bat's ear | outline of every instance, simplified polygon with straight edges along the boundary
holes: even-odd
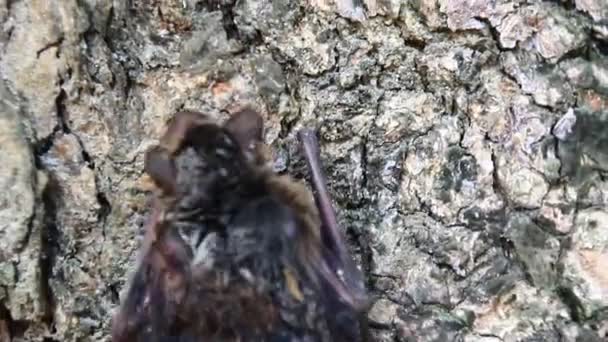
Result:
[[[176,180],[177,172],[173,158],[173,155],[179,151],[187,141],[189,133],[196,128],[211,122],[210,117],[202,113],[193,111],[179,111],[168,122],[165,132],[160,139],[159,145],[154,147],[146,152],[144,163],[144,170],[153,180],[155,184],[167,194],[173,194],[176,189]]]
[[[208,116],[200,112],[188,111],[182,111],[175,114],[168,123],[166,131],[160,140],[160,145],[172,154],[179,150],[183,143],[189,131],[195,127],[212,121]]]
[[[225,129],[230,132],[237,141],[239,145],[244,152],[252,152],[257,144],[263,140],[263,120],[260,114],[251,108],[247,107],[234,114],[224,125]]]
[[[173,194],[176,189],[176,183],[177,171],[173,160],[169,152],[165,149],[159,146],[155,146],[146,152],[144,162],[144,170],[152,179],[156,185],[160,188],[167,194]]]

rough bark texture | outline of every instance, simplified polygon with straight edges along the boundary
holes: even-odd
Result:
[[[141,228],[149,209],[142,173],[143,153],[160,135],[167,119],[178,109],[194,109],[224,118],[238,105],[251,103],[263,112],[268,126],[265,139],[275,149],[276,169],[304,177],[304,165],[296,146],[295,131],[305,125],[321,130],[323,158],[341,220],[366,275],[375,303],[369,312],[378,341],[605,341],[608,337],[608,4],[605,0],[518,1],[496,0],[345,1],[197,0],[0,0],[0,248],[0,341],[58,341],[108,341],[110,318],[122,292],[142,236]]]

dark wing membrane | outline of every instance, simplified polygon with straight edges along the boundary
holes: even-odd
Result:
[[[168,323],[171,319],[169,315],[160,320],[160,316],[165,316],[167,301],[157,281],[151,280],[149,276],[155,276],[155,271],[146,263],[139,268],[134,277],[120,311],[114,318],[112,334],[112,340],[116,342],[139,341],[159,341],[164,336],[168,334],[170,324]]]
[[[113,322],[112,337],[114,342],[131,341],[163,341],[174,335],[182,320],[180,316],[180,307],[187,292],[190,275],[188,271],[191,257],[190,252],[179,236],[170,230],[159,228],[165,224],[158,222],[153,223],[151,229],[155,230],[155,236],[146,234],[148,239],[155,239],[151,241],[144,241],[144,252],[130,285],[126,296]]]
[[[325,262],[327,266],[319,268],[320,272],[333,287],[335,293],[339,296],[355,310],[363,312],[369,304],[369,299],[366,292],[363,273],[359,270],[350,253],[344,236],[339,228],[336,216],[325,180],[320,159],[318,140],[314,132],[307,129],[299,131],[298,135],[304,155],[311,173],[315,197],[321,220],[321,233],[323,244],[323,253]],[[340,278],[338,273],[343,274]]]

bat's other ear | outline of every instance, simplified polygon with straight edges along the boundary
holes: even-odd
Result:
[[[230,119],[228,119],[224,126],[226,130],[230,132],[237,141],[242,150],[246,152],[252,152],[257,144],[257,143],[262,141],[263,135],[263,120],[260,114],[251,108],[247,107],[235,113]]]
[[[210,117],[200,112],[188,111],[182,111],[177,113],[169,120],[165,134],[160,138],[160,145],[170,153],[174,153],[180,149],[188,132],[194,127],[211,122]]]
[[[159,146],[155,146],[146,152],[144,162],[144,171],[151,177],[155,184],[167,194],[173,194],[176,189],[176,183],[177,171],[173,160],[169,152],[165,149]]]

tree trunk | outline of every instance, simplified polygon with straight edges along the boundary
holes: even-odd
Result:
[[[511,1],[507,0],[330,1],[214,0],[93,0],[31,1],[0,0],[0,184],[5,190],[0,195],[0,341],[108,341],[110,320],[130,274],[150,205],[142,171],[144,151],[157,141],[167,121],[177,110],[190,109],[224,118],[246,103],[262,111],[267,122],[266,141],[273,147],[276,170],[306,178],[305,164],[297,148],[296,131],[303,127],[317,128],[322,140],[322,157],[340,221],[368,281],[375,302],[370,311],[371,333],[379,341],[605,341],[608,337],[608,77],[608,2],[602,0]]]

